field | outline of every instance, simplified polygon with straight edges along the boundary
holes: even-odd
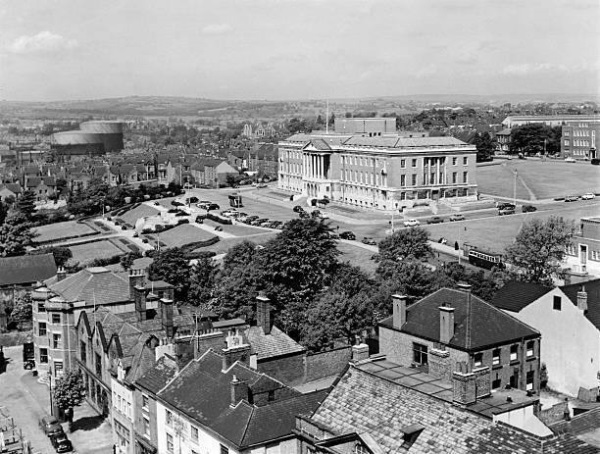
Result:
[[[586,192],[600,192],[600,166],[593,166],[588,163],[567,163],[558,161],[520,160],[504,161],[497,165],[477,167],[477,181],[480,193],[511,198],[513,197],[514,178],[513,170],[517,170],[518,174],[516,198],[526,200],[546,199],[568,195],[580,195]]]
[[[160,242],[165,244],[168,247],[179,247],[191,243],[201,241],[205,241],[216,236],[209,232],[188,224],[181,225],[160,233]],[[156,234],[151,235],[156,239]]]
[[[125,253],[111,242],[112,241],[104,240],[103,241],[99,241],[71,246],[69,248],[72,252],[73,256],[70,260],[71,263],[79,262],[82,266],[98,258],[109,258],[119,254]]]
[[[87,225],[75,222],[74,220],[65,222],[50,224],[38,227],[34,230],[40,235],[33,240],[37,242],[56,241],[66,238],[72,238],[81,235],[95,233],[95,230]]]
[[[338,258],[342,262],[349,262],[353,265],[358,266],[364,271],[370,274],[374,274],[377,267],[377,263],[370,259],[375,253],[362,247],[342,242],[338,242],[337,248],[343,254]]]
[[[580,218],[600,215],[600,206],[596,204],[571,208],[566,207],[558,211],[549,212],[545,211],[523,214],[519,214],[504,216],[497,216],[464,222],[446,222],[434,225],[424,225],[431,234],[430,239],[436,241],[443,237],[447,239],[449,245],[453,245],[457,240],[461,247],[466,242],[490,251],[503,252],[506,247],[513,242],[523,223],[535,218],[546,219],[551,215],[561,216],[566,219],[574,220],[577,226]]]

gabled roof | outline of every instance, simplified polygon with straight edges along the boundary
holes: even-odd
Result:
[[[47,284],[50,290],[59,295],[68,302],[85,301],[89,304],[95,304],[100,305],[126,301],[129,300],[130,292],[128,279],[124,273],[116,273],[102,267],[85,268],[84,270],[69,276],[60,281],[56,281]]]
[[[179,372],[179,368],[177,362],[172,358],[166,355],[160,358],[157,362],[137,379],[135,383],[141,387],[155,394],[165,387],[170,380]]]
[[[500,288],[491,301],[492,305],[500,309],[512,312],[518,312],[553,289],[539,284],[514,281],[510,281]]]
[[[281,356],[304,352],[304,348],[275,326],[272,326],[270,334],[264,334],[263,328],[258,326],[252,326],[243,331],[252,347],[252,351],[257,354],[257,360],[264,360]]]
[[[385,453],[427,454],[433,453],[476,454],[498,453],[557,454],[562,453],[579,454],[600,452],[599,450],[570,435],[542,437],[532,436],[501,423],[496,424],[488,418],[483,417],[445,401],[430,397],[388,379],[373,375],[352,365],[341,378],[310,419],[333,436],[355,433],[369,434]],[[405,431],[417,424],[423,428],[412,444],[404,441]]]
[[[0,258],[0,286],[13,285],[21,285],[33,283],[44,280],[56,275],[57,269],[53,254],[28,255]]]
[[[425,297],[408,308],[406,322],[401,328],[401,331],[418,337],[436,342],[440,342],[440,314],[439,307],[446,305],[454,308],[455,332],[448,345],[461,350],[474,351],[497,345],[501,345],[525,338],[532,338],[539,337],[540,333],[529,326],[479,298],[474,295],[458,290],[443,288]],[[393,329],[392,316],[380,322],[380,325]],[[470,295],[470,313],[467,308]]]
[[[585,317],[592,322],[597,329],[600,330],[600,279],[593,280],[581,283],[567,285],[560,287],[561,289],[572,302],[573,304],[577,305],[577,294],[580,290],[584,289],[587,294],[587,304],[588,308],[585,313]]]

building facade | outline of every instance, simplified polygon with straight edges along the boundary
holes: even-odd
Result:
[[[445,199],[475,200],[477,196],[476,169],[476,148],[451,137],[413,137],[387,136],[380,133],[368,133],[371,135],[310,134],[297,134],[279,143],[279,176],[278,187],[311,198],[326,198],[343,204],[389,211]]]
[[[600,118],[593,120],[579,120],[569,121],[562,126],[561,155],[566,158],[571,157],[575,159],[595,159],[599,157],[597,152],[600,140]]]
[[[563,267],[572,269],[571,271],[596,277],[600,277],[600,217],[591,217],[589,218],[582,218],[580,222],[580,232],[572,238],[571,244],[566,249],[566,255],[564,259]]]

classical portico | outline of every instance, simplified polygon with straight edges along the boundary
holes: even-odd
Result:
[[[326,197],[331,198],[331,190],[333,182],[330,178],[331,157],[332,151],[328,144],[322,140],[317,139],[308,143],[302,150],[302,166],[304,186],[303,193],[309,197],[321,198]]]

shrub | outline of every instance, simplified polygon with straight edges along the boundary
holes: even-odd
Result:
[[[142,241],[145,245],[146,244],[150,241],[146,238],[143,238]]]
[[[156,232],[160,232],[165,230],[165,226],[161,224],[156,224],[155,227],[154,231]]]
[[[121,230],[127,230],[127,228],[124,224],[121,228],[123,229]]]
[[[592,165],[600,165],[600,159],[592,159],[591,162]]]
[[[189,219],[179,219],[177,223],[177,225],[185,224],[189,224]]]
[[[223,218],[219,216],[217,216],[209,212],[208,214],[207,212],[206,218],[212,220],[221,224],[224,224],[228,225],[232,224],[232,220],[227,218]]]

